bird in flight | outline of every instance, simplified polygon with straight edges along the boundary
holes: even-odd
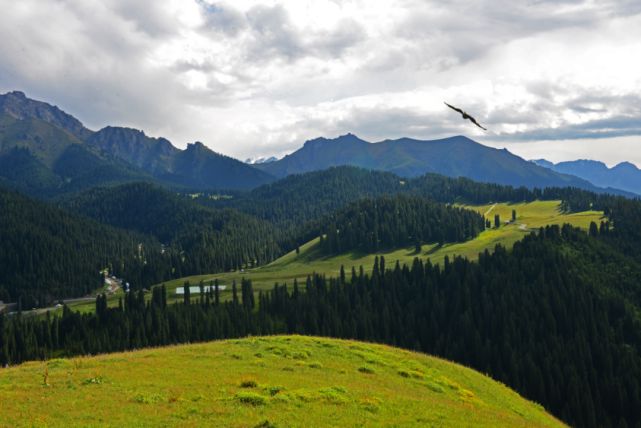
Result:
[[[447,106],[456,111],[462,114],[463,119],[470,119],[473,123],[479,127],[484,130],[488,130],[485,128],[484,128],[476,122],[476,120],[465,112],[453,106],[446,103],[445,103]]]

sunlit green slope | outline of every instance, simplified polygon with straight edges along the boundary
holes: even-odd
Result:
[[[414,427],[564,427],[539,406],[524,399],[508,388],[473,370],[426,355],[380,345],[302,336],[271,336],[155,349],[85,358],[30,363],[0,371],[0,424],[8,426],[49,426],[193,427],[200,426],[240,427],[387,427],[391,426]]]

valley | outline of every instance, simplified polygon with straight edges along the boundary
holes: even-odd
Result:
[[[219,279],[219,284],[227,287],[220,297],[221,301],[228,301],[232,299],[232,283],[240,284],[242,278],[251,279],[256,299],[259,292],[266,292],[273,289],[274,283],[285,284],[291,287],[296,278],[301,289],[305,289],[306,278],[315,273],[338,277],[342,266],[349,276],[353,267],[358,271],[362,265],[365,272],[371,274],[376,257],[384,257],[388,265],[411,265],[416,257],[442,265],[445,258],[463,257],[473,261],[478,259],[478,255],[486,250],[493,251],[496,245],[501,245],[509,249],[529,232],[517,224],[501,223],[501,227],[488,229],[475,238],[462,243],[449,243],[441,246],[437,243],[429,243],[422,246],[421,252],[416,252],[415,246],[411,245],[401,248],[383,248],[375,253],[367,253],[361,250],[355,250],[333,255],[324,255],[320,248],[319,237],[300,246],[300,254],[294,250],[265,266],[215,274],[195,275],[162,282],[166,285],[168,303],[182,302],[184,296],[176,296],[175,290],[183,287],[187,280],[193,287],[203,281],[207,287],[215,280]],[[592,211],[577,213],[565,213],[560,210],[561,201],[537,201],[526,203],[473,204],[463,198],[458,198],[454,206],[471,209],[485,215],[491,207],[488,217],[492,219],[498,213],[503,222],[511,218],[512,210],[517,210],[517,222],[527,223],[527,228],[536,229],[547,226],[569,224],[587,231],[591,222],[599,223],[607,219],[602,212]],[[95,305],[83,301],[69,304],[70,309],[88,313],[95,313]],[[113,296],[106,296],[109,307],[117,307],[123,294],[121,290]],[[147,293],[146,298],[151,300],[151,295]],[[152,287],[160,287],[160,283]]]

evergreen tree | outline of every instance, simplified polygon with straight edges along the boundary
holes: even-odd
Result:
[[[189,281],[185,281],[184,284],[184,304],[188,306],[189,304],[190,306],[190,283]]]

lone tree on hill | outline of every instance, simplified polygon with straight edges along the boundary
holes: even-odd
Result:
[[[499,228],[500,224],[500,218],[499,214],[496,214],[495,217],[495,227],[498,228]]]
[[[512,210],[512,221],[516,221],[516,211],[514,210]]]

